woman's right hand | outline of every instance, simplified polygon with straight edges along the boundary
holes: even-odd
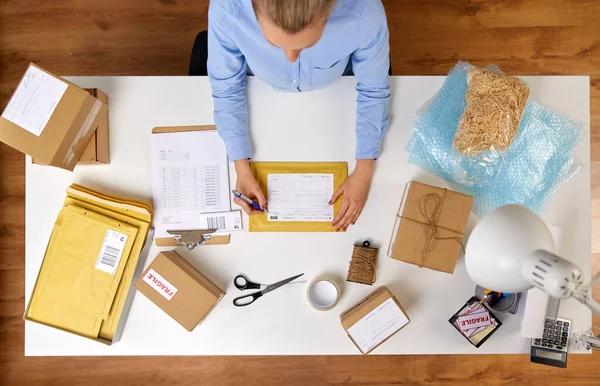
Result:
[[[237,175],[236,190],[243,194],[245,196],[258,203],[260,207],[266,210],[267,208],[267,202],[258,183],[252,174],[249,163],[247,159],[239,160],[234,162]],[[237,204],[249,215],[256,215],[264,213],[236,197],[233,201]]]

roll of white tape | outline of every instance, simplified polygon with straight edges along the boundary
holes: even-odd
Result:
[[[321,311],[325,311],[333,309],[339,301],[341,294],[339,285],[333,280],[323,276],[315,278],[309,286],[307,292],[307,297],[309,302],[314,309]]]

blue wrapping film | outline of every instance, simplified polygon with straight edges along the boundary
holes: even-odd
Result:
[[[434,96],[418,111],[412,123],[413,131],[405,149],[409,154],[409,162],[452,183],[456,189],[475,196],[473,211],[481,216],[500,206],[508,204],[522,204],[540,215],[544,211],[552,194],[577,173],[580,167],[573,157],[573,151],[582,138],[583,130],[581,123],[530,99],[523,114],[517,135],[508,149],[502,152],[494,151],[484,152],[475,157],[468,157],[457,152],[453,146],[454,137],[461,117],[466,106],[465,97],[467,87],[468,71],[472,66],[465,62],[459,62],[450,72],[439,92]]]

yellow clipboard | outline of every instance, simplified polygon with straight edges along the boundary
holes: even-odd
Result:
[[[348,175],[348,167],[346,162],[317,163],[307,162],[251,162],[250,165],[252,172],[265,196],[268,194],[267,183],[269,174],[334,174],[334,192],[345,181]],[[331,222],[276,222],[268,220],[268,213],[250,216],[249,223],[249,232],[335,232],[335,228],[331,226]],[[334,216],[339,211],[341,204],[341,198],[334,204]],[[266,197],[268,203],[269,197]]]
[[[151,130],[153,135],[159,134],[197,131],[216,130],[216,126],[212,125],[205,125],[201,126],[182,126],[160,127],[156,127]],[[181,245],[172,237],[157,237],[155,240],[155,244],[160,247],[176,247]],[[216,245],[229,244],[230,240],[230,235],[220,235],[216,236],[212,235],[210,240],[202,245]]]

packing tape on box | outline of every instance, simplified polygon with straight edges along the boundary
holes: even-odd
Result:
[[[79,145],[81,141],[89,131],[94,120],[98,114],[103,105],[100,100],[96,100],[89,113],[73,141],[73,143],[63,158],[62,164],[66,166],[70,164],[75,154],[75,148]]]
[[[307,290],[307,298],[310,305],[315,309],[319,311],[327,311],[333,309],[338,303],[341,296],[341,290],[337,282],[330,278],[323,276],[319,276],[312,281]]]

